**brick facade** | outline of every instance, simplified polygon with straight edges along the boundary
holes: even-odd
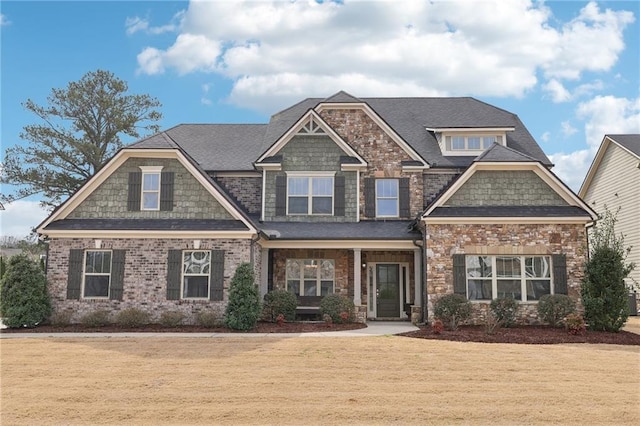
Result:
[[[242,205],[249,214],[261,214],[262,192],[262,177],[244,177],[222,176],[218,176],[214,179],[219,183]]]
[[[433,320],[433,305],[439,296],[453,293],[453,266],[452,255],[457,254],[512,255],[541,255],[566,254],[568,295],[580,305],[580,291],[587,244],[584,225],[578,224],[509,224],[461,225],[445,224],[443,225],[427,225],[427,253],[426,282],[428,321]],[[520,302],[519,322],[529,324],[538,322],[536,302]],[[473,323],[482,323],[488,310],[489,302],[472,302],[474,310]]]
[[[228,296],[229,285],[239,263],[251,261],[252,254],[257,278],[260,267],[259,249],[251,249],[251,240],[229,239],[201,240],[200,250],[225,250],[224,271],[224,301],[194,300],[167,300],[167,256],[170,249],[194,250],[193,239],[130,239],[101,239],[101,249],[126,249],[123,300],[85,299],[67,299],[67,287],[70,249],[96,249],[96,239],[54,239],[49,242],[47,271],[48,287],[55,312],[73,311],[72,321],[77,322],[84,315],[97,309],[105,309],[115,314],[124,309],[135,307],[151,313],[154,320],[158,319],[162,312],[171,310],[180,311],[186,314],[188,322],[193,323],[198,312],[212,310],[222,319]]]

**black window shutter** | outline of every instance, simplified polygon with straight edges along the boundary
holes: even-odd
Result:
[[[182,263],[182,250],[169,250],[168,253],[167,285],[167,300],[179,300],[180,298],[181,277]]]
[[[465,254],[453,254],[453,279],[454,293],[462,295],[466,297],[466,277]]]
[[[399,216],[406,218],[411,216],[410,211],[410,193],[409,178],[399,178]]]
[[[554,293],[559,294],[568,295],[567,283],[566,262],[566,254],[554,254],[552,257],[553,268],[554,284]]]
[[[334,181],[334,216],[345,216],[345,176],[339,175],[341,176],[335,176]]]
[[[160,205],[160,211],[173,211],[174,181],[174,172],[162,172],[161,175]]]
[[[224,276],[224,250],[213,250],[211,254],[210,293],[210,300],[215,301],[219,301],[223,300]]]
[[[125,250],[113,250],[112,253],[111,279],[110,288],[110,300],[123,300],[123,286],[125,266]]]
[[[67,299],[80,299],[83,270],[84,252],[82,249],[71,249],[69,255],[69,263],[67,289]]]
[[[128,211],[139,211],[140,209],[141,198],[142,176],[142,172],[130,172],[128,180]]]
[[[365,216],[369,218],[374,218],[376,215],[376,210],[375,206],[376,202],[375,179],[373,178],[365,178],[364,181],[365,208]]]
[[[287,185],[287,181],[286,176],[276,176],[276,200],[275,211],[276,216],[286,216],[286,207]]]

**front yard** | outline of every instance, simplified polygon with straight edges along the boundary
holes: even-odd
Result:
[[[1,341],[2,424],[370,424],[447,424],[456,423],[489,424],[636,424],[640,418],[639,346],[607,345],[515,345],[449,342],[386,336],[349,338],[282,338],[269,336],[250,338],[138,338],[6,339]]]

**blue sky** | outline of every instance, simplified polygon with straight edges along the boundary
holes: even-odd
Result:
[[[0,2],[1,72],[1,150],[23,142],[18,136],[25,125],[39,122],[20,105],[29,98],[44,105],[52,88],[62,88],[92,70],[107,69],[129,83],[130,93],[147,93],[162,101],[162,129],[181,123],[266,122],[271,114],[306,97],[326,97],[342,89],[356,96],[472,96],[517,114],[556,166],[554,171],[577,192],[596,150],[606,133],[640,133],[640,1],[611,2],[498,0],[474,1],[344,1],[336,2],[292,1],[256,2],[230,1],[181,2],[169,1],[56,2],[6,1]],[[35,197],[11,204],[0,215],[2,235],[24,236],[46,216]]]

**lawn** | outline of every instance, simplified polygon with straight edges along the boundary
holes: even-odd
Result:
[[[397,423],[420,424],[637,424],[640,417],[640,346],[597,345],[513,345],[434,341],[391,336],[347,338],[280,338],[267,336],[254,338],[142,338],[2,339],[1,344],[1,424],[384,424]]]

